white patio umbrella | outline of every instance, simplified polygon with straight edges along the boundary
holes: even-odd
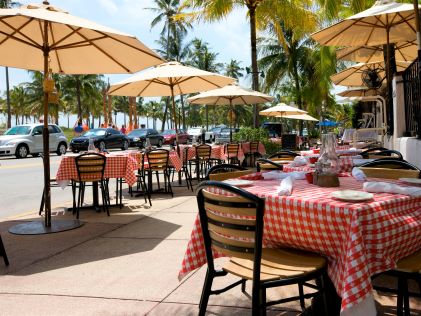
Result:
[[[206,71],[192,67],[185,66],[178,62],[170,61],[159,65],[153,68],[146,70],[127,79],[112,85],[109,91],[109,95],[154,97],[159,96],[171,96],[172,100],[173,116],[176,132],[178,136],[177,129],[175,103],[174,96],[177,95],[200,92],[222,87],[235,81],[235,79]]]
[[[201,93],[195,96],[188,98],[187,101],[192,104],[223,105],[229,105],[232,112],[232,105],[243,105],[264,103],[268,102],[272,102],[274,98],[270,96],[251,89],[245,88],[240,86],[236,83],[234,83],[221,88]],[[232,129],[230,128],[230,139],[232,142]],[[231,127],[231,120],[230,122],[230,127]]]
[[[261,111],[260,110],[259,115],[264,116],[285,117],[285,115],[297,115],[306,114],[307,112],[303,110],[301,110],[292,106],[287,105],[283,103],[280,103],[277,105]]]
[[[380,62],[384,61],[384,51],[382,45],[378,45],[374,46],[366,46],[348,47],[337,50],[336,55],[338,60],[353,61],[363,63]],[[413,41],[408,41],[397,43],[395,45],[395,59],[399,61],[412,61],[416,59],[418,53],[416,40]]]
[[[366,86],[362,78],[364,71],[369,70],[377,70],[379,75],[380,79],[385,80],[385,73],[384,62],[375,62],[371,63],[360,63],[347,68],[344,70],[331,76],[331,79],[334,84],[338,85],[354,87],[359,87]],[[396,61],[397,71],[403,71],[412,63],[408,62]]]
[[[31,4],[11,9],[0,9],[0,65],[26,69],[43,71],[46,78],[50,68],[52,72],[67,74],[112,73],[131,73],[162,62],[161,57],[132,36],[72,15],[44,1],[42,4]],[[55,232],[70,229],[81,224],[77,221],[57,221],[53,226],[51,222],[50,174],[48,121],[48,100],[49,90],[45,88],[44,97],[44,127],[43,131],[44,151],[44,181],[45,223],[33,222],[16,226],[15,233],[25,233],[30,234]],[[52,82],[45,80],[45,87]]]

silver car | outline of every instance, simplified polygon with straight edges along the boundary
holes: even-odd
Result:
[[[18,158],[26,158],[29,154],[35,157],[43,152],[43,126],[42,122],[37,124],[32,124],[18,125],[11,128],[6,131],[5,134],[0,136],[0,156],[14,155]],[[49,128],[49,140],[50,152],[55,152],[59,155],[65,154],[68,146],[67,139],[60,128],[56,125],[50,123]]]

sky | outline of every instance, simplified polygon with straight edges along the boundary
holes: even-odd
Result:
[[[162,25],[159,25],[152,30],[150,25],[156,13],[145,8],[155,7],[153,0],[50,0],[50,4],[54,5],[63,9],[73,15],[85,18],[126,33],[134,35],[141,41],[149,47],[153,49],[157,48],[155,41],[159,38]],[[249,26],[246,14],[246,10],[236,10],[227,19],[214,23],[195,23],[193,28],[189,33],[189,39],[196,37],[200,38],[208,43],[213,51],[218,53],[218,62],[226,63],[231,59],[235,59],[241,61],[241,66],[246,68],[250,63],[250,53]],[[23,82],[30,81],[27,70],[9,69],[9,78],[11,87]],[[0,73],[0,90],[3,95],[5,89],[5,70],[1,66]],[[111,84],[115,83],[131,75],[106,75],[110,80]],[[25,4],[37,2],[41,2],[41,0],[19,0],[20,3]]]

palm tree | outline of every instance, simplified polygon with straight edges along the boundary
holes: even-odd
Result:
[[[21,116],[21,124],[24,124],[24,117],[28,118],[28,114],[29,114],[27,110],[28,102],[28,97],[26,92],[23,86],[15,86],[10,92],[10,100],[12,111],[15,115],[15,124],[19,124],[19,116]]]
[[[163,55],[167,53],[163,50],[169,47],[169,58],[178,62],[185,63],[188,57],[191,56],[191,42],[185,42],[186,34],[177,29],[175,32],[175,36],[171,35],[169,39],[169,46],[168,44],[168,40],[165,36],[161,36],[157,42],[162,49],[157,49],[157,52]],[[180,99],[182,112],[182,117],[183,129],[186,129],[185,104],[183,95],[180,95]]]
[[[300,1],[276,0],[227,0],[223,1],[219,0],[185,0],[185,4],[198,10],[195,15],[209,21],[219,20],[227,17],[234,9],[246,7],[248,11],[248,15],[250,22],[251,61],[252,69],[252,88],[259,91],[259,71],[257,61],[257,29],[265,29],[270,22],[277,20],[280,15],[283,19],[286,26],[297,27],[301,29],[314,30],[316,23],[316,19],[313,13],[305,8],[311,4],[311,1],[304,0]],[[254,105],[254,125],[256,128],[259,124],[258,117],[258,107]]]
[[[147,9],[154,11],[157,15],[151,23],[151,28],[155,27],[163,21],[164,25],[161,31],[161,36],[166,35],[166,52],[165,56],[168,61],[170,58],[170,37],[175,38],[181,34],[186,34],[188,29],[192,25],[184,19],[174,19],[178,15],[183,15],[182,9],[184,8],[180,4],[180,0],[154,0],[156,7]],[[165,129],[164,128],[168,110],[170,97],[166,97],[166,106],[164,112],[164,117],[163,117],[161,130]]]
[[[242,74],[243,68],[239,67],[241,62],[234,59],[231,59],[230,62],[229,62],[224,65],[225,70],[223,74],[232,78],[238,79],[244,76],[243,72]]]
[[[5,67],[6,81],[6,92],[7,112],[7,128],[11,128],[11,108],[10,97],[9,78],[9,74],[8,67]],[[12,1],[8,0],[0,0],[0,8],[10,8],[19,5],[19,3],[17,2]]]
[[[272,36],[266,39],[262,39],[259,48],[261,56],[259,64],[266,74],[265,78],[264,87],[265,91],[273,91],[280,87],[287,78],[294,83],[294,89],[295,102],[299,109],[303,109],[302,88],[302,74],[309,55],[311,51],[311,47],[309,47],[309,41],[304,38],[304,34],[298,29],[287,29],[282,22],[278,22],[278,26],[270,25]],[[302,131],[302,121],[300,121],[300,134]],[[279,32],[282,32],[282,36],[278,36]],[[276,28],[278,31],[274,32]]]
[[[223,64],[216,61],[218,54],[211,51],[208,43],[201,40],[201,39],[196,38],[192,40],[192,47],[191,51],[190,64],[195,67],[206,71],[213,72],[218,72],[223,66]],[[208,116],[208,105],[205,105],[205,114],[206,130],[208,130],[209,123]]]

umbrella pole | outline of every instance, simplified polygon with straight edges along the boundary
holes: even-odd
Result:
[[[172,85],[170,85],[171,90],[172,104],[173,117],[175,130],[176,132],[176,141],[178,145],[178,131],[177,127],[176,112],[175,106],[174,91],[174,86]]]
[[[391,116],[392,114],[391,112],[393,109],[391,105],[392,99],[392,84],[391,79],[390,50],[390,39],[389,35],[390,35],[389,29],[390,28],[386,27],[386,36],[387,40],[386,53],[386,67],[387,89],[387,97],[388,95],[387,104],[387,128],[389,136],[393,129],[392,128]]]
[[[230,125],[230,142],[232,142],[232,120],[233,114],[232,103],[232,99],[230,99],[230,113],[229,117]]]
[[[51,227],[51,201],[50,178],[50,168],[49,145],[48,115],[48,92],[44,92],[44,98],[43,102],[44,110],[44,116],[43,139],[43,154],[44,176],[44,192],[45,214],[45,227]],[[44,80],[48,75],[48,60],[49,56],[48,37],[48,22],[44,20],[44,40],[45,40],[43,49],[44,63]]]

